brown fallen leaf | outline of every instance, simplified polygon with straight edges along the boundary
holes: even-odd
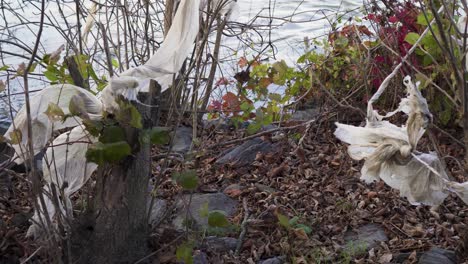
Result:
[[[268,177],[276,177],[280,175],[284,170],[286,168],[286,164],[284,163],[283,162],[280,166],[273,169],[268,172]]]
[[[294,229],[293,230],[293,231],[296,237],[302,240],[308,240],[309,238],[307,234],[305,233],[304,229],[298,228]]]
[[[240,196],[242,194],[242,190],[240,189],[228,189],[230,190],[225,190],[224,193],[225,194],[230,197],[233,198]]]
[[[379,263],[383,263],[382,264],[386,263],[390,263],[390,261],[391,261],[393,257],[392,253],[386,253],[382,255],[379,259]]]
[[[426,231],[423,228],[421,224],[415,225],[417,226],[412,226],[409,224],[405,223],[402,229],[409,235],[412,237],[423,237],[426,235]]]

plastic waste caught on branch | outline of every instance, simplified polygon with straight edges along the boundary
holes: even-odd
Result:
[[[44,156],[42,165],[43,177],[46,183],[45,190],[51,191],[54,187],[58,192],[63,189],[63,195],[62,199],[66,206],[60,200],[59,213],[66,215],[65,207],[71,215],[72,204],[70,198],[72,194],[81,189],[91,176],[93,172],[97,169],[98,165],[87,161],[85,155],[88,145],[97,142],[97,138],[93,137],[87,133],[83,126],[77,126],[70,131],[62,134],[55,139],[47,150]],[[44,220],[44,215],[36,211],[33,217],[33,223],[28,230],[27,235],[31,237],[39,237],[40,227],[36,224],[41,222],[40,217]],[[49,197],[45,195],[45,200],[46,208],[41,209],[46,210],[51,218],[55,217],[57,212]]]
[[[348,154],[355,160],[364,160],[364,164],[361,170],[361,179],[367,182],[382,180],[391,187],[400,191],[400,195],[407,198],[414,205],[422,204],[434,206],[440,205],[448,195],[449,191],[456,193],[468,205],[468,182],[462,184],[450,181],[445,171],[443,164],[435,153],[421,153],[416,150],[418,141],[424,133],[427,126],[433,120],[428,108],[427,102],[418,89],[418,82],[415,86],[408,75],[404,79],[404,83],[407,89],[407,97],[402,99],[397,110],[391,112],[384,116],[379,115],[372,107],[372,102],[376,101],[383,91],[379,90],[372,98],[371,102],[368,106],[368,114],[365,127],[359,127],[337,123],[337,128],[334,134],[339,139],[348,144]],[[403,112],[408,116],[406,124],[400,127],[383,120],[399,112]]]
[[[58,136],[47,149],[43,162],[44,179],[47,183],[43,191],[50,193],[52,187],[63,188],[65,196],[59,202],[59,213],[65,213],[64,208],[71,209],[71,203],[69,196],[81,188],[86,182],[97,167],[94,163],[87,162],[85,154],[88,148],[88,142],[95,143],[96,139],[88,135],[83,128],[82,120],[78,116],[69,117],[64,122],[61,118],[53,119],[45,113],[51,103],[54,107],[54,111],[59,112],[62,117],[68,115],[73,111],[78,112],[80,116],[96,120],[102,119],[103,111],[112,113],[118,109],[117,98],[121,96],[130,101],[136,101],[138,92],[148,90],[149,79],[155,79],[164,89],[168,87],[172,81],[173,76],[179,71],[184,61],[190,52],[199,30],[199,14],[200,0],[181,0],[172,25],[162,45],[146,64],[126,71],[119,77],[113,78],[108,86],[97,96],[82,88],[71,85],[54,85],[44,89],[31,98],[31,121],[33,128],[32,142],[35,155],[44,149],[49,142],[55,137],[53,133],[65,128],[74,128]],[[14,119],[12,124],[4,136],[11,141],[15,152],[15,163],[21,163],[29,158],[27,148],[28,134],[26,109],[24,105]],[[48,195],[44,195],[45,209],[40,205],[40,211],[35,213],[34,220],[38,221],[45,218],[43,212],[47,212],[52,218],[56,213],[56,209]],[[27,233],[31,236],[37,236],[39,230],[37,225],[33,225]],[[73,102],[76,109],[70,109]],[[90,26],[94,19],[90,18]]]
[[[70,114],[69,107],[70,100],[74,96],[80,97],[84,103],[87,110],[88,114],[91,119],[99,119],[102,115],[102,104],[100,100],[95,97],[92,93],[82,88],[72,85],[65,84],[61,85],[53,85],[40,91],[30,99],[32,128],[33,132],[33,143],[34,155],[42,151],[51,138],[53,132],[58,130],[77,126],[81,121],[78,117],[72,118],[67,118],[65,122],[61,120],[50,120],[46,113],[50,103],[57,105],[62,110],[64,115]],[[17,133],[21,135],[18,144],[11,144],[15,151],[15,155],[12,159],[18,164],[23,163],[26,158],[28,137],[26,109],[24,105],[18,112],[15,117],[12,124],[5,134],[5,138],[10,139]]]
[[[97,97],[85,89],[68,84],[60,85],[54,85],[44,89],[31,98],[31,117],[33,128],[33,136],[34,154],[39,153],[51,139],[53,132],[66,128],[74,127],[81,123],[80,118],[68,118],[65,122],[57,121],[52,122],[45,114],[49,103],[55,104],[62,109],[65,115],[70,113],[68,108],[71,98],[75,95],[79,95],[86,104],[85,107],[91,118],[100,119],[103,110],[113,113],[119,107],[115,100],[120,96],[135,102],[138,92],[147,90],[150,79],[154,79],[160,84],[168,87],[174,74],[180,70],[183,62],[188,55],[194,42],[199,29],[199,12],[200,0],[182,0],[171,27],[162,45],[146,64],[126,71],[121,76],[111,79],[110,84]],[[14,118],[13,123],[5,134],[6,139],[11,139],[12,131],[20,131],[21,137],[20,144],[13,144],[16,153],[15,162],[19,164],[24,162],[27,151],[26,147],[28,138],[27,134],[26,109],[24,105]]]
[[[153,79],[157,81],[163,90],[167,89],[171,84],[175,74],[179,71],[183,63],[191,51],[195,40],[199,30],[199,16],[200,0],[182,0],[180,3],[172,24],[163,42],[155,54],[143,65],[129,69],[123,72],[117,81],[111,81],[110,85],[104,90],[102,95],[104,99],[111,97],[106,95],[106,93],[116,93],[119,91],[125,91],[131,95],[135,95],[140,91],[147,92],[149,79]],[[132,92],[136,87],[136,91]],[[105,109],[111,111],[113,109]]]

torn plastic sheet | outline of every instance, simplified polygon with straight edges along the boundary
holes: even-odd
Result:
[[[44,211],[53,219],[57,212],[66,213],[64,203],[67,209],[72,208],[69,196],[81,188],[86,182],[97,167],[96,164],[86,162],[85,156],[88,146],[88,142],[95,142],[96,139],[89,137],[82,127],[82,121],[77,117],[69,118],[64,122],[59,121],[53,122],[44,114],[49,103],[57,104],[65,114],[70,114],[69,107],[71,99],[78,95],[84,103],[84,111],[93,119],[101,119],[103,110],[111,112],[117,109],[116,98],[122,96],[131,101],[135,101],[137,93],[148,88],[149,79],[154,79],[165,88],[169,86],[173,77],[180,69],[183,62],[190,52],[199,31],[200,0],[182,0],[177,11],[172,25],[162,45],[146,64],[129,70],[114,78],[98,97],[79,87],[71,85],[62,85],[52,86],[43,90],[31,98],[31,121],[33,125],[33,140],[34,155],[44,149],[47,143],[53,139],[53,133],[62,128],[74,128],[70,131],[62,134],[53,140],[52,145],[47,150],[43,162],[44,179],[48,182],[44,187],[44,193],[50,193],[50,189],[55,186],[64,190],[64,197],[60,198],[57,210],[48,195],[44,196],[45,202],[45,209],[41,204],[39,210],[33,218],[37,224],[40,219],[44,220]],[[20,163],[27,159],[27,119],[24,105],[15,118],[6,135],[7,139],[14,129],[21,131],[23,136],[21,144],[13,144],[17,157],[16,162]],[[34,223],[28,231],[28,235],[37,237],[38,225]]]
[[[417,88],[418,84],[414,85],[409,76],[404,78],[404,83],[407,89],[407,97],[402,99],[398,108],[384,116],[379,115],[372,107],[372,102],[376,101],[384,91],[380,89],[373,97],[368,106],[366,127],[359,127],[337,123],[337,128],[334,134],[340,140],[349,144],[348,153],[352,159],[365,161],[361,171],[361,179],[369,183],[375,181],[382,180],[391,187],[400,191],[400,195],[407,198],[410,203],[414,205],[423,204],[433,206],[437,206],[441,204],[451,191],[455,193],[468,205],[468,182],[462,183],[452,182],[449,178],[442,163],[435,152],[421,153],[416,151],[417,143],[424,133],[427,126],[432,120],[432,116],[428,109],[427,102]],[[399,112],[404,112],[408,117],[406,124],[400,127],[383,120]]]

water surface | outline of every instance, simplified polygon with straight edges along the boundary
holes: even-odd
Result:
[[[262,28],[258,33],[248,32],[243,35],[244,43],[233,37],[223,37],[223,43],[226,47],[222,49],[220,54],[223,65],[221,74],[231,76],[236,70],[236,62],[241,56],[252,57],[257,55],[261,45],[271,42],[273,46],[265,51],[264,55],[276,60],[285,59],[289,64],[294,63],[298,56],[304,53],[304,38],[315,38],[326,35],[330,29],[330,24],[337,19],[339,15],[346,13],[343,19],[358,14],[358,10],[362,4],[362,0],[330,0],[326,1],[309,0],[239,0],[231,16],[232,20],[243,23],[251,23]],[[33,47],[36,38],[37,28],[33,25],[26,27],[20,25],[22,19],[6,14],[6,19],[9,26],[7,31],[0,32],[0,40],[9,40],[9,35],[19,36],[25,46]],[[59,31],[52,27],[46,25],[39,49],[41,54],[52,52],[65,42],[64,38]],[[10,94],[21,93],[10,97],[14,113],[24,102],[22,93],[23,89],[21,78],[10,82]],[[37,9],[38,2],[32,2],[25,4],[21,2],[22,9],[18,10],[26,19],[39,22],[39,15]],[[0,123],[9,122],[9,102],[5,92],[1,92],[0,97]],[[19,56],[3,54],[1,65],[6,64],[15,66],[28,60]],[[62,6],[62,10],[68,17],[68,23],[77,23],[74,14],[74,2],[72,1]],[[59,19],[57,6],[55,2],[48,2],[46,12],[48,19]],[[21,55],[28,56],[26,52],[12,45],[1,43],[2,50]],[[30,82],[30,90],[38,90],[47,86],[47,82],[33,79]],[[9,0],[9,4],[14,6],[17,0]],[[0,26],[5,27],[5,22],[1,19]],[[5,82],[6,78],[3,74],[0,78]],[[276,18],[270,21],[269,17]]]

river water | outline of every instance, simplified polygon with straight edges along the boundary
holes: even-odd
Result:
[[[317,0],[238,0],[231,18],[238,22],[248,22],[256,18],[254,24],[259,25],[264,25],[264,29],[257,34],[252,34],[250,43],[242,43],[236,38],[224,37],[223,43],[226,47],[221,50],[221,61],[225,61],[224,74],[230,75],[234,72],[235,61],[242,56],[252,56],[256,53],[250,48],[261,43],[267,43],[271,41],[275,47],[268,54],[274,59],[283,59],[292,64],[300,54],[304,53],[305,48],[304,41],[306,37],[310,39],[325,36],[329,31],[331,22],[335,21],[339,15],[345,14],[343,20],[359,13],[359,9],[363,4],[362,0],[329,0],[325,1]],[[13,106],[13,113],[20,108],[24,101],[22,94],[7,97],[5,92],[0,92],[0,125],[9,123],[10,117],[8,104],[10,99]],[[43,34],[40,50],[44,53],[56,50],[64,41],[60,33],[54,28],[46,27]],[[19,26],[11,29],[15,35],[20,36],[25,45],[32,47],[35,40],[35,34],[37,30],[33,26],[29,28]],[[26,62],[26,59],[13,55],[3,55],[0,65],[4,64],[16,66],[22,62]],[[36,8],[26,5],[21,11],[25,18],[39,21],[39,15]],[[12,80],[10,84],[10,93],[20,93],[24,90],[20,80]],[[4,51],[26,55],[22,50],[2,42],[1,47]],[[42,89],[47,83],[31,79],[30,90]],[[47,12],[53,18],[58,12],[57,6],[49,2]],[[17,18],[6,14],[6,19],[10,25],[20,22]],[[73,12],[75,6],[71,3],[63,6],[64,13]],[[8,35],[6,31],[0,33],[0,40],[8,40]],[[0,80],[6,81],[5,76],[0,75]],[[270,26],[270,16],[275,17]],[[10,0],[13,6],[17,0]],[[0,26],[5,26],[1,19]],[[72,15],[69,20],[74,23]]]

